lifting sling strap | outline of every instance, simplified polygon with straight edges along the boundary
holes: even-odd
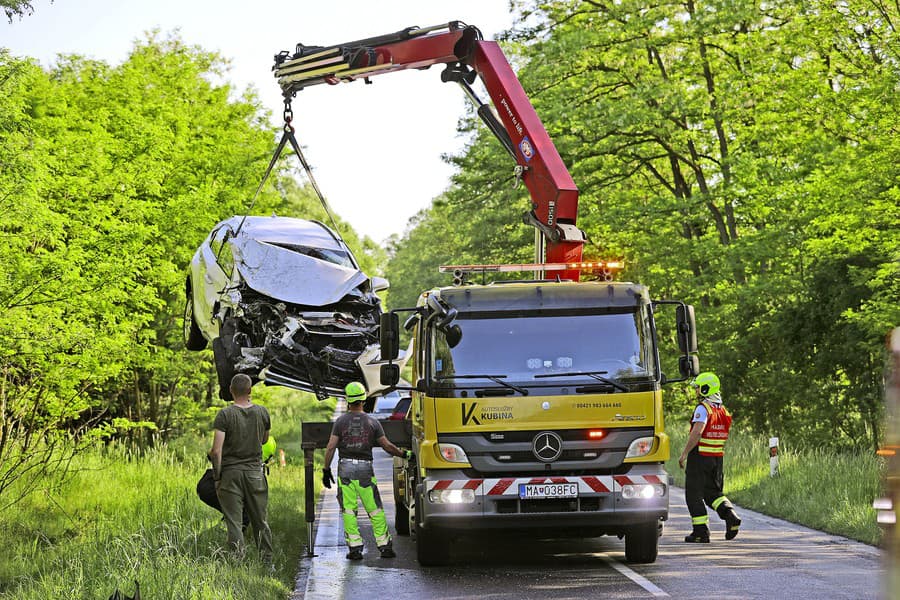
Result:
[[[312,171],[304,156],[295,136],[295,130],[291,122],[293,117],[291,105],[291,97],[286,92],[284,103],[284,118],[285,122],[282,136],[275,150],[268,166],[258,186],[250,204],[236,231],[235,235],[240,231],[247,217],[252,210],[258,196],[288,142],[290,143],[304,170],[310,183],[319,199],[337,237],[343,241],[330,207],[313,176]]]

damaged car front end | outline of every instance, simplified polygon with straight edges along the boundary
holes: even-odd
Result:
[[[185,342],[189,349],[201,349],[211,340],[222,397],[229,398],[228,386],[234,373],[245,373],[255,380],[315,393],[318,397],[343,396],[344,385],[353,380],[364,381],[372,394],[380,385],[372,373],[377,372],[379,319],[382,309],[376,292],[387,288],[386,279],[366,277],[343,240],[322,223],[283,217],[234,217],[218,224],[194,255],[187,283],[187,307],[185,313]]]

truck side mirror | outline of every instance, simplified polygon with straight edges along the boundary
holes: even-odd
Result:
[[[380,318],[380,348],[382,360],[393,360],[397,358],[399,354],[399,319],[396,313],[390,312],[382,314]]]
[[[676,321],[678,333],[677,338],[680,351],[685,354],[694,353],[698,351],[694,309],[692,305],[678,305],[676,308]]]
[[[444,331],[445,338],[449,348],[453,348],[458,345],[462,337],[462,333],[461,329],[459,325],[452,325]]]
[[[387,364],[381,365],[379,373],[380,377],[380,384],[384,386],[394,387],[400,381],[400,366],[394,363]]]
[[[682,377],[686,379],[696,377],[699,373],[699,358],[695,355],[687,355],[679,357],[679,370]]]
[[[404,323],[403,327],[406,332],[411,331],[418,323],[421,317],[418,313],[414,313],[408,317]]]

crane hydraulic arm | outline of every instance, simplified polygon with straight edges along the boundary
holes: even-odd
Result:
[[[411,27],[395,33],[331,46],[306,46],[298,43],[294,52],[283,51],[276,55],[273,70],[288,102],[300,89],[319,84],[335,84],[363,79],[367,84],[372,76],[408,69],[424,69],[436,64],[447,65],[441,75],[443,81],[458,83],[476,106],[478,114],[516,162],[515,172],[529,191],[533,209],[522,217],[524,221],[540,231],[538,250],[546,240],[545,261],[552,263],[576,263],[581,261],[585,234],[576,227],[578,199],[578,189],[497,42],[484,41],[478,28],[455,22],[424,28]],[[499,116],[499,122],[489,105],[481,101],[470,85],[480,78]],[[562,278],[578,281],[580,271],[575,268],[561,271]]]

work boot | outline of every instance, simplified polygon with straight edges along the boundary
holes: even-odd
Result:
[[[733,539],[738,535],[740,526],[742,521],[732,509],[729,514],[725,518],[726,525],[725,538],[727,540]]]
[[[730,540],[734,538],[738,535],[741,520],[735,512],[732,504],[727,499],[717,508],[717,512],[720,518],[725,521],[726,526],[725,537],[726,540]]]
[[[709,528],[705,525],[700,526],[694,526],[692,531],[689,535],[685,536],[684,541],[688,543],[710,543]]]
[[[397,556],[392,547],[391,543],[386,545],[379,548],[381,558],[393,558]]]
[[[363,556],[361,547],[351,547],[346,557],[349,560],[362,560]]]

